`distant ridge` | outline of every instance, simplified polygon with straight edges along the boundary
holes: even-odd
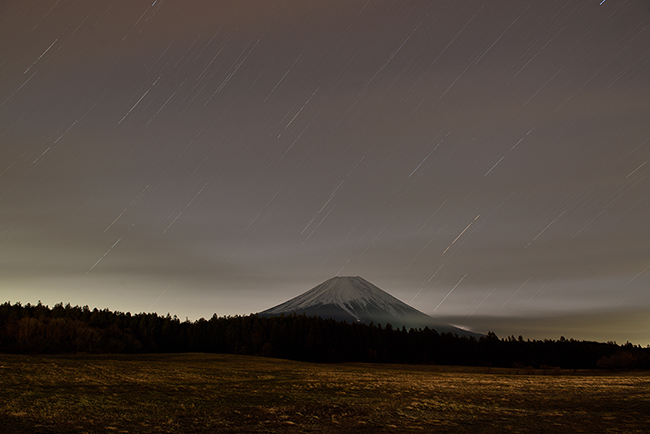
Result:
[[[385,325],[389,323],[395,328],[423,328],[428,327],[440,332],[479,337],[479,334],[466,331],[448,324],[438,322],[433,318],[408,305],[364,279],[357,277],[334,277],[299,295],[285,302],[258,313],[262,316],[274,316],[293,313],[311,316],[315,315],[325,319],[329,318],[350,323],[371,323]]]

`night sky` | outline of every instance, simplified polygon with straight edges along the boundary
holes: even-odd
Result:
[[[650,2],[643,0],[502,1],[238,0],[226,1],[132,0],[8,0],[0,5],[0,301],[53,304],[60,302],[122,311],[170,313],[184,319],[258,312],[297,295],[334,276],[359,275],[421,311],[475,331],[538,338],[570,338],[649,344],[650,336]]]

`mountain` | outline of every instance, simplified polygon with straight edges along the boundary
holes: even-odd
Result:
[[[329,318],[350,323],[372,323],[385,325],[389,323],[395,328],[421,328],[428,327],[439,332],[452,333],[469,336],[479,336],[479,335],[442,323],[401,301],[362,278],[358,277],[334,277],[294,298],[259,313],[262,316],[272,316],[295,313],[311,316],[317,315],[325,319]]]

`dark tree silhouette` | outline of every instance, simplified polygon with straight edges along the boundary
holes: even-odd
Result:
[[[0,353],[102,353],[209,352],[254,355],[318,362],[371,362],[510,367],[561,368],[650,369],[650,349],[630,344],[602,343],[561,338],[557,340],[525,340],[520,336],[501,339],[492,332],[478,339],[438,332],[430,329],[396,329],[390,324],[352,324],[302,315],[284,315],[273,317],[263,317],[256,315],[219,317],[215,314],[209,320],[181,321],[175,316],[146,313],[135,314],[57,304],[52,309],[39,303],[35,305],[6,302],[0,306]]]

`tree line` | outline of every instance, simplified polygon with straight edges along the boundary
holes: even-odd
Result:
[[[0,307],[0,353],[151,353],[206,352],[264,356],[314,362],[367,362],[479,366],[586,369],[599,368],[650,369],[650,349],[628,343],[621,345],[611,342],[603,343],[561,338],[557,340],[525,340],[521,337],[500,338],[491,332],[477,339],[448,333],[439,333],[430,328],[418,329],[394,328],[389,324],[354,324],[296,314],[268,317],[253,314],[245,316],[212,316],[209,320],[181,321],[175,316],[146,313],[133,314],[103,309],[57,304],[51,308],[40,303],[36,305],[5,302]]]

